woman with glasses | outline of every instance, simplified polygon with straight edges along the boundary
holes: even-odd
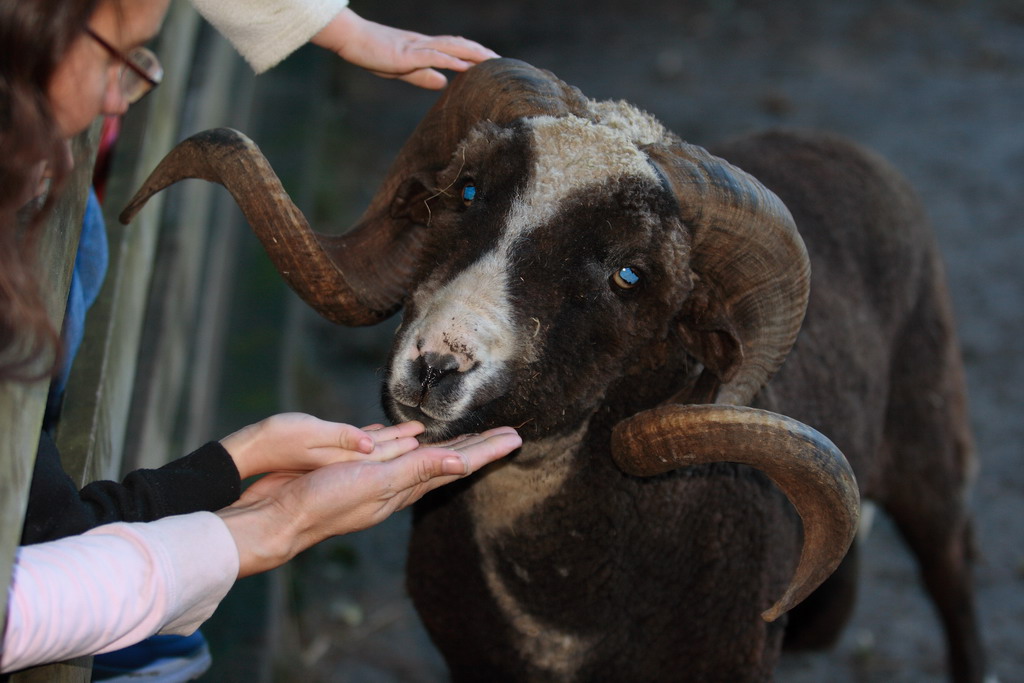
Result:
[[[57,489],[61,500],[89,508],[81,534],[19,548],[15,563],[0,662],[0,672],[121,647],[160,631],[189,633],[210,615],[236,578],[276,567],[322,539],[374,525],[431,490],[474,471],[520,446],[519,437],[509,427],[460,438],[442,447],[418,445],[415,437],[423,428],[416,423],[362,430],[301,415],[277,415],[206,446],[197,453],[155,471],[134,473],[121,484],[99,482],[69,496],[66,474],[34,479],[31,497]],[[42,303],[41,289],[47,285],[36,268],[36,248],[40,231],[72,165],[67,143],[101,114],[120,114],[159,83],[162,73],[158,59],[144,46],[159,30],[169,0],[36,0],[0,3],[0,225],[0,382],[34,381],[38,359],[51,357],[60,344]],[[371,46],[403,37],[372,24]],[[240,479],[259,473],[268,473],[239,497]],[[50,184],[42,198],[32,203],[45,174]],[[407,67],[384,72],[393,76]]]

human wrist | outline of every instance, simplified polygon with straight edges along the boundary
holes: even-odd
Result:
[[[273,500],[265,499],[253,503],[232,505],[216,512],[225,524],[235,543],[239,558],[238,578],[264,572],[282,565],[291,559],[302,550],[299,531],[301,525],[296,517],[288,514]]]
[[[366,21],[349,8],[345,7],[319,31],[311,38],[310,42],[333,52],[338,53],[347,42],[359,31],[359,26]]]

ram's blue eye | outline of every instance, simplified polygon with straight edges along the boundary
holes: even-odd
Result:
[[[623,267],[616,272],[612,277],[614,284],[623,289],[631,289],[637,286],[640,282],[640,275],[638,271],[630,267]]]
[[[477,191],[475,185],[468,183],[462,188],[462,199],[465,204],[468,205],[473,202],[476,196]]]

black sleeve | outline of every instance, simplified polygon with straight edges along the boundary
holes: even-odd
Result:
[[[79,533],[100,525],[117,521],[134,522],[151,521],[162,517],[204,510],[215,511],[238,500],[241,489],[239,474],[230,456],[219,442],[210,442],[192,453],[157,469],[142,469],[131,472],[119,483],[111,481],[96,481],[79,490],[72,479],[63,469],[57,449],[49,435],[43,432],[32,478],[22,537],[23,544],[44,542]]]

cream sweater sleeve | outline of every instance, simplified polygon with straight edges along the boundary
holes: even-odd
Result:
[[[18,548],[8,595],[8,616],[0,657],[0,673],[84,655],[119,649],[158,632],[189,634],[211,615],[237,578],[239,560],[235,543],[223,520],[210,512],[198,512],[145,523],[117,523],[98,527],[85,533],[42,544]]]
[[[274,66],[307,42],[347,6],[349,0],[191,0],[199,13],[226,37],[258,74]]]

